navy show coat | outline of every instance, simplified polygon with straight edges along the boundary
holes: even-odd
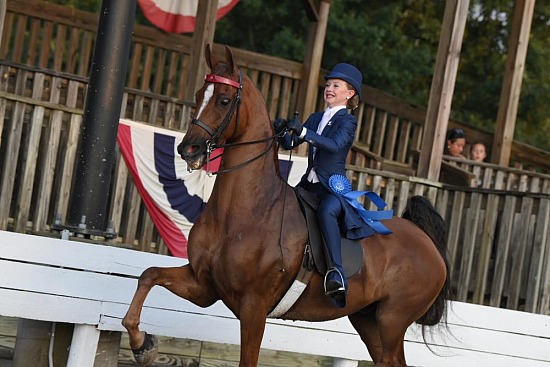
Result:
[[[345,161],[353,143],[357,125],[357,118],[344,108],[335,113],[325,127],[320,135],[316,132],[325,111],[314,112],[306,121],[303,126],[308,130],[303,139],[287,133],[281,140],[281,146],[285,149],[290,149],[305,142],[309,142],[308,159],[308,166],[298,185],[305,186],[310,171],[314,167],[320,183],[331,193],[339,197],[343,207],[343,217],[339,224],[344,231],[344,236],[351,239],[358,239],[372,235],[374,231],[359,215],[353,207],[341,196],[333,192],[329,187],[328,181],[331,175],[337,174],[345,176]]]

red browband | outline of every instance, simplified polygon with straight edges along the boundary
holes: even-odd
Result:
[[[239,89],[241,88],[241,85],[236,81],[217,75],[211,74],[207,74],[205,77],[205,81],[215,83],[227,84]]]

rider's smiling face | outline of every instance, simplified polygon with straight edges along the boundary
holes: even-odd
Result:
[[[349,98],[353,97],[354,93],[355,93],[353,89],[351,89],[346,81],[339,79],[330,79],[326,81],[324,92],[324,98],[329,108],[337,106],[346,105]]]

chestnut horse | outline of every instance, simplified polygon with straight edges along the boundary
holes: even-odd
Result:
[[[144,365],[152,362],[156,355],[156,339],[139,329],[140,313],[146,297],[152,286],[159,285],[201,307],[208,307],[220,299],[240,321],[240,366],[256,366],[267,317],[291,286],[302,266],[303,254],[308,238],[306,224],[293,188],[279,174],[276,138],[262,94],[248,77],[236,66],[230,49],[226,46],[226,62],[219,62],[208,45],[205,50],[206,62],[212,73],[207,75],[203,87],[196,93],[197,113],[178,149],[190,169],[199,169],[208,162],[212,150],[216,147],[225,148],[212,194],[199,219],[193,226],[188,239],[188,264],[183,267],[146,269],[139,279],[137,291],[122,322],[127,330],[136,360]],[[394,217],[383,222],[393,233],[389,235],[376,234],[361,241],[364,257],[360,271],[349,279],[346,307],[338,309],[323,291],[323,276],[315,272],[297,302],[279,318],[292,320],[323,321],[347,316],[365,344],[376,366],[405,366],[404,337],[407,328],[415,321],[423,326],[436,324],[445,319],[445,310],[449,287],[444,222],[427,199],[417,196],[411,200],[402,218]]]

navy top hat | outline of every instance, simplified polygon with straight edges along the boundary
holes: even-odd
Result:
[[[330,73],[324,76],[325,80],[332,79],[340,79],[345,81],[351,84],[355,89],[358,95],[360,100],[362,99],[361,84],[362,86],[362,75],[360,71],[354,66],[350,64],[344,63],[339,63],[334,66]]]
[[[456,140],[460,138],[465,138],[465,133],[463,129],[457,128],[456,128],[449,130],[447,133],[447,140],[455,141]]]

